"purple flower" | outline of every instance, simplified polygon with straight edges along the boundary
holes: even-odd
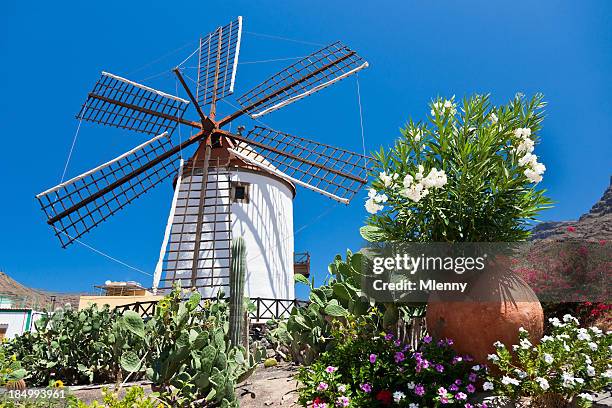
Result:
[[[431,343],[432,339],[432,337],[430,336],[426,336],[423,338],[423,342],[428,344]]]
[[[337,371],[338,368],[337,367],[329,366],[324,370],[328,373],[332,373],[336,371]]]
[[[450,391],[455,392],[459,390],[459,388],[456,384],[452,384],[449,388]]]
[[[462,384],[462,380],[460,379],[456,379],[454,383],[457,385],[461,385]]]
[[[439,387],[437,391],[438,395],[439,395],[443,397],[447,395],[448,393],[448,391],[443,387]]]
[[[464,393],[460,392],[456,394],[455,397],[458,400],[465,400],[467,399],[467,395]]]
[[[394,358],[396,363],[398,363],[404,361],[405,359],[404,353],[400,352],[396,352]]]
[[[370,393],[372,390],[372,388],[370,384],[368,383],[363,383],[365,384],[361,384],[360,389],[365,392],[368,393]]]
[[[455,356],[452,360],[452,364],[454,365],[463,360],[463,358],[459,356]]]
[[[406,345],[404,346],[402,351],[405,352],[409,351],[411,348],[411,346],[410,345]]]
[[[392,333],[387,333],[384,338],[388,341],[393,339],[393,337],[394,337]]]
[[[467,355],[466,354],[463,358],[466,362],[471,362],[475,360],[471,357],[472,356]]]
[[[370,354],[369,359],[370,363],[374,364],[375,363],[377,359],[377,355],[375,354]]]
[[[414,393],[418,396],[421,396],[425,394],[425,389],[423,385],[419,384],[417,384],[414,389]]]
[[[426,369],[430,367],[430,363],[429,361],[424,359],[421,363],[422,367]]]
[[[464,407],[465,408],[474,408],[474,406],[472,404],[468,403],[466,403]]]
[[[454,344],[454,340],[452,339],[447,338],[446,340],[446,344],[449,345],[449,346]]]
[[[441,374],[444,370],[444,366],[440,364],[436,364],[435,367],[436,371],[440,372]]]
[[[440,400],[441,404],[447,404],[449,402],[448,398],[444,397],[441,397]]]
[[[468,386],[466,388],[467,392],[470,393],[474,393],[476,390],[475,386],[472,384],[468,384]]]
[[[473,373],[470,373],[468,377],[469,381],[472,382],[476,382],[477,378],[477,374]]]
[[[401,344],[401,342],[398,338],[394,343],[396,347],[399,347]]]
[[[328,384],[324,382],[320,382],[318,386],[317,385],[317,390],[320,391],[324,391],[328,389]]]

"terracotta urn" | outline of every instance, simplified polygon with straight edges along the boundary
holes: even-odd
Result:
[[[436,339],[449,338],[454,340],[454,348],[458,353],[472,356],[477,363],[488,364],[487,355],[495,352],[493,344],[500,340],[508,349],[519,342],[518,331],[521,326],[529,331],[532,343],[537,343],[543,335],[543,311],[537,296],[525,281],[508,268],[500,267],[490,271],[470,281],[466,297],[447,296],[443,293],[430,296],[427,306],[426,318],[428,331]]]

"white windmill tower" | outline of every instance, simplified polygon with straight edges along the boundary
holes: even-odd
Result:
[[[154,290],[169,288],[178,281],[182,287],[195,287],[206,297],[212,297],[220,290],[227,292],[231,238],[237,236],[245,237],[248,257],[247,295],[252,298],[293,299],[293,202],[297,184],[346,204],[366,182],[366,156],[259,126],[245,132],[231,133],[223,128],[244,114],[257,118],[314,93],[367,67],[368,63],[343,44],[336,42],[317,51],[272,76],[237,99],[241,107],[231,114],[218,119],[216,106],[219,100],[233,93],[242,29],[242,17],[200,39],[197,89],[194,95],[183,79],[180,69],[173,69],[190,100],[183,99],[109,73],[104,72],[87,99],[77,117],[84,120],[150,134],[154,137],[116,158],[38,195],[39,203],[64,248],[162,181],[174,176],[175,190],[159,260],[152,285]],[[198,130],[187,140],[174,144],[170,135],[180,123]],[[191,101],[199,117],[197,121],[184,119],[183,115]],[[179,159],[183,150],[193,145],[197,147],[192,157],[184,163]],[[208,116],[201,109],[210,106]]]

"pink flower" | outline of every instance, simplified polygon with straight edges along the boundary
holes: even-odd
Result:
[[[462,380],[460,379],[456,379],[454,383],[457,385],[461,385],[462,384]]]
[[[467,392],[470,393],[474,393],[476,390],[475,386],[472,384],[468,384],[468,386],[466,388]]]
[[[423,385],[419,384],[417,384],[414,389],[414,393],[418,396],[421,396],[425,394],[425,389]]]
[[[460,392],[456,394],[455,397],[458,400],[463,400],[467,399],[467,395],[464,393]]]
[[[321,401],[323,400],[319,397],[316,397],[313,401],[313,408],[327,408],[327,404],[324,402]]]
[[[336,402],[336,406],[343,407],[348,407],[350,403],[350,401],[348,397],[344,396],[339,396],[341,397],[338,397]]]
[[[401,344],[401,342],[398,338],[394,343],[396,347],[399,347]]]
[[[317,390],[320,391],[324,391],[328,389],[328,384],[324,382],[320,382],[318,386],[317,385]]]
[[[367,393],[370,393],[372,390],[372,388],[370,384],[369,383],[365,383],[360,386],[360,388],[361,390]]]
[[[459,390],[459,388],[456,384],[452,384],[449,388],[450,391],[454,392]]]
[[[375,363],[377,359],[377,355],[375,354],[370,354],[369,359],[370,363],[374,364]]]
[[[439,387],[437,391],[438,395],[439,395],[443,397],[447,395],[448,393],[448,391],[443,387]]]
[[[436,364],[435,367],[436,371],[440,372],[441,374],[444,370],[444,366],[440,364]]]
[[[576,228],[572,226],[568,226],[567,229],[568,232],[575,232],[576,230]]]
[[[404,353],[400,352],[396,352],[394,358],[396,363],[399,363],[405,360],[405,358]]]
[[[388,341],[393,339],[393,337],[394,337],[392,333],[387,333],[384,338]]]
[[[338,368],[337,367],[329,366],[324,370],[328,373],[332,373],[336,371],[337,371]]]

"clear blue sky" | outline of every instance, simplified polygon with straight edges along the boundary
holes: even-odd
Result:
[[[371,67],[360,75],[367,150],[391,144],[407,117],[424,118],[429,99],[437,95],[461,97],[474,92],[491,93],[495,102],[505,102],[519,91],[529,95],[543,91],[549,104],[540,146],[536,152],[548,168],[543,182],[557,206],[542,215],[545,220],[573,219],[588,210],[608,185],[611,170],[612,134],[612,52],[612,1],[567,2],[522,0],[509,2],[465,1],[227,1],[158,1],[53,2],[4,0],[0,21],[1,84],[0,117],[2,136],[0,171],[2,198],[0,202],[0,268],[19,281],[34,287],[65,291],[85,291],[107,279],[134,279],[150,285],[150,278],[106,259],[77,244],[61,250],[34,198],[35,194],[58,183],[77,124],[74,116],[102,69],[140,81],[171,68],[195,49],[197,38],[239,14],[244,16],[245,32],[240,56],[242,62],[307,55],[317,47],[301,43],[272,40],[251,33],[262,33],[322,44],[341,39],[370,61]],[[310,250],[315,277],[322,279],[333,256],[347,248],[358,249],[361,243],[358,230],[364,220],[363,193],[347,207],[300,188],[295,203],[295,230],[305,226],[295,235],[296,251]],[[87,243],[142,270],[152,271],[156,261],[173,190],[168,182],[82,239]],[[354,78],[262,119],[272,127],[306,137],[360,151],[361,140]],[[67,176],[73,176],[115,156],[144,141],[146,136],[84,123]],[[237,95],[284,66],[284,62],[240,65],[236,85]],[[170,92],[176,87],[174,79],[166,74],[144,82]]]

